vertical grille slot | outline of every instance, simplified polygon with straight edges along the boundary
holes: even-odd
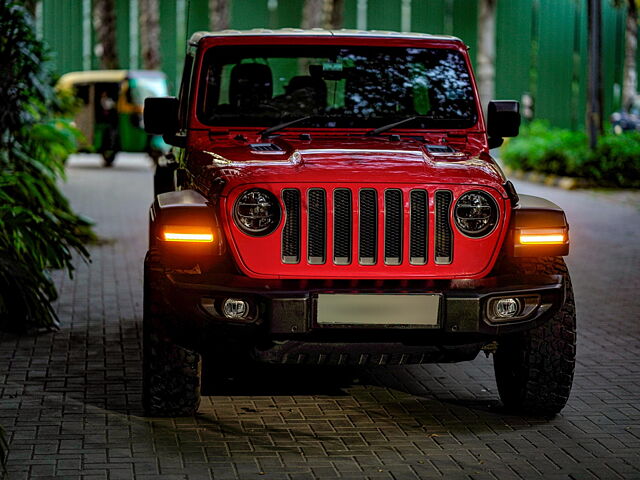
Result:
[[[352,240],[352,202],[351,191],[347,189],[335,189],[334,194],[334,243],[333,247],[334,263],[338,265],[347,265],[351,263]]]
[[[452,200],[452,192],[445,190],[440,190],[435,193],[435,259],[435,264],[450,264],[452,261],[452,252],[453,248],[452,241],[452,231],[449,218]]]
[[[310,189],[308,193],[308,262],[311,264],[325,264],[326,254],[326,195],[324,190],[318,189]]]
[[[427,234],[428,230],[427,215],[428,210],[427,193],[425,190],[412,190],[410,194],[410,260],[411,264],[420,265],[426,264],[428,256],[427,251],[428,239]]]
[[[297,264],[300,260],[300,191],[293,189],[285,189],[282,194],[283,201],[286,213],[286,221],[282,233],[282,259],[283,263],[292,264]]]
[[[377,224],[378,220],[377,207],[377,195],[375,190],[371,189],[364,189],[360,191],[359,198],[359,263],[365,265],[373,265],[376,263],[377,237]]]
[[[385,191],[385,213],[384,217],[385,224],[384,241],[385,263],[389,265],[397,265],[401,264],[402,258],[402,230],[403,206],[402,191],[395,189],[389,189]]]

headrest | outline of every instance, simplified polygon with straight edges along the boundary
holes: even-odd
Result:
[[[295,76],[290,79],[286,89],[286,94],[290,95],[294,92],[299,90],[308,89],[313,92],[313,94],[319,104],[323,104],[326,100],[327,88],[325,83],[322,79],[309,76]]]
[[[231,70],[229,94],[231,105],[238,106],[259,103],[266,100],[270,100],[272,96],[272,75],[271,70],[268,65],[253,63],[248,63],[244,64],[238,64]]]

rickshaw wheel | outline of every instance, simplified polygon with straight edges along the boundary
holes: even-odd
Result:
[[[149,153],[149,157],[150,157],[152,161],[154,166],[158,166],[159,160],[162,156],[163,154],[162,152],[154,151],[150,151]]]
[[[106,167],[111,167],[114,163],[117,152],[112,150],[107,150],[109,151],[104,151],[102,152],[103,160],[103,166]]]

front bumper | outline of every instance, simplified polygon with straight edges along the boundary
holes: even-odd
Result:
[[[318,281],[304,280],[264,280],[229,274],[197,274],[155,271],[149,278],[151,288],[161,288],[163,319],[162,329],[169,332],[176,342],[204,353],[220,348],[250,348],[258,359],[270,362],[383,364],[465,360],[474,358],[481,348],[501,336],[534,328],[549,319],[563,304],[565,287],[562,275],[493,276],[475,280],[421,281],[339,280]],[[441,300],[436,324],[423,326],[403,325],[393,318],[385,325],[322,325],[317,322],[317,295],[341,294],[421,294],[438,295]],[[539,298],[539,306],[524,319],[511,322],[492,323],[487,317],[487,303],[492,297],[533,296]],[[225,319],[219,309],[213,313],[203,307],[203,299],[218,305],[228,297],[247,299],[252,305],[251,318],[236,322]]]

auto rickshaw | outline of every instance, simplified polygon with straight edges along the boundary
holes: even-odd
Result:
[[[156,71],[106,70],[71,72],[60,77],[56,87],[61,90],[71,90],[76,97],[80,99],[80,107],[75,116],[75,124],[85,137],[80,150],[101,153],[106,167],[113,165],[117,152],[147,152],[156,164],[158,159],[171,148],[158,136],[145,134],[142,113],[145,98],[168,95],[167,79],[164,73]]]

